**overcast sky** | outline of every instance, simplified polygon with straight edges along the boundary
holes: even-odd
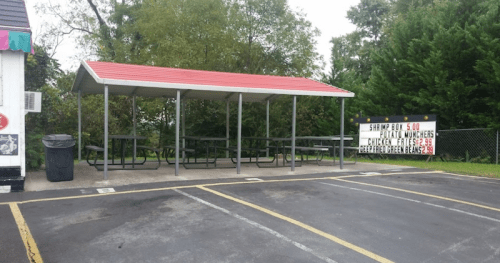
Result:
[[[347,34],[355,29],[354,25],[350,24],[346,17],[347,11],[350,7],[358,4],[360,0],[288,0],[289,5],[296,10],[301,10],[307,14],[307,19],[312,22],[313,26],[318,28],[321,32],[321,36],[317,38],[317,49],[320,54],[323,55],[324,59],[327,64],[324,71],[327,72],[330,66],[331,45],[329,42],[332,37],[336,37]],[[79,61],[71,57],[74,53],[76,48],[70,39],[66,39],[58,48],[55,57],[62,65],[64,70],[75,69],[79,65]],[[41,0],[25,0],[32,30],[36,40],[37,35],[41,30],[40,26],[42,19],[34,10],[34,5]],[[54,3],[63,3],[67,0],[50,0]]]

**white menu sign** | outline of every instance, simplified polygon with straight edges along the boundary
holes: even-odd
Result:
[[[360,123],[359,142],[359,153],[386,154],[399,154],[422,155],[435,155],[436,121],[426,121],[424,122],[411,122],[389,123]]]

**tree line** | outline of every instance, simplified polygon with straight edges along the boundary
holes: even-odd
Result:
[[[500,97],[498,85],[500,81],[499,2],[491,0],[363,0],[347,12],[347,17],[357,28],[354,32],[331,40],[332,48],[331,67],[327,73],[322,73],[323,59],[317,52],[314,37],[321,33],[305,18],[303,13],[293,11],[285,0],[93,0],[81,1],[71,0],[65,7],[44,3],[37,5],[38,12],[52,18],[53,23],[44,25],[47,33],[35,46],[36,54],[26,56],[26,90],[43,92],[42,114],[28,114],[26,118],[27,145],[27,167],[35,169],[43,163],[43,147],[39,141],[44,134],[59,133],[77,135],[77,94],[70,91],[76,72],[62,71],[53,56],[61,39],[69,35],[77,40],[84,56],[103,61],[241,73],[309,77],[357,93],[355,98],[346,100],[346,119],[360,112],[365,116],[437,113],[439,129],[485,127],[499,128],[500,123]],[[340,130],[340,104],[336,98],[308,97],[298,97],[297,110],[297,135],[327,135],[338,134]],[[174,137],[175,117],[175,101],[168,98],[138,98],[138,133],[149,137],[150,144],[157,146],[171,144]],[[186,106],[186,133],[190,135],[211,136],[225,136],[226,102],[216,101],[189,100]],[[104,98],[100,95],[85,95],[82,100],[83,120],[83,145],[102,144]],[[132,97],[110,96],[110,134],[130,134],[132,126]],[[282,96],[272,102],[270,109],[271,136],[290,136],[292,97]],[[265,136],[265,103],[244,103],[242,136]],[[236,103],[230,105],[231,116],[230,129],[232,138],[236,136]],[[356,128],[346,123],[346,132],[356,134]]]
[[[351,114],[360,111],[367,116],[383,115],[436,114],[438,118],[438,129],[483,128],[500,129],[500,45],[498,41],[500,21],[499,9],[500,2],[493,0],[401,0],[394,1],[375,0],[361,0],[360,4],[349,11],[347,16],[357,27],[356,31],[341,37],[332,39],[332,68],[330,74],[323,77],[326,82],[355,92],[358,98],[353,101]]]

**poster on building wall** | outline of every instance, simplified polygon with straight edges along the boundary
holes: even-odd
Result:
[[[5,114],[0,113],[0,130],[6,129],[5,128],[8,126],[9,122],[8,118],[4,115]]]
[[[410,116],[396,116],[382,117],[358,118],[359,124],[359,153],[372,154],[395,154],[418,155],[435,155],[436,131],[436,115],[412,115]]]
[[[11,156],[18,155],[18,135],[16,134],[0,134],[0,156]]]

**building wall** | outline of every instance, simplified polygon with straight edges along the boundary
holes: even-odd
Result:
[[[17,135],[18,137],[17,143],[18,151],[17,155],[2,155],[0,152],[0,167],[21,167],[21,175],[25,177],[25,128],[24,81],[24,51],[12,51],[6,50],[0,52],[0,87],[2,95],[0,105],[0,112],[8,118],[9,123],[7,127],[0,131],[0,136]]]

